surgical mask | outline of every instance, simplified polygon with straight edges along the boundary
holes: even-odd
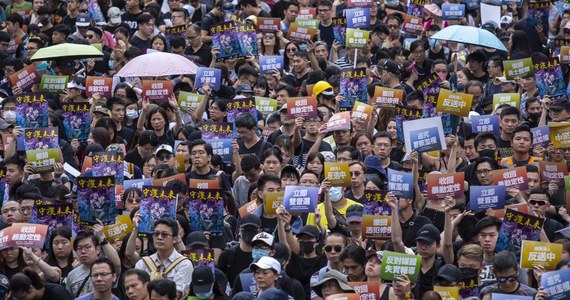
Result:
[[[245,230],[247,231],[242,231],[241,236],[242,234],[242,240],[248,244],[249,245],[250,245],[253,239],[258,233],[257,231],[253,231]]]
[[[11,110],[7,111],[4,111],[2,117],[3,115],[3,119],[8,123],[15,123],[16,121],[16,112]]]
[[[115,70],[116,67],[115,64],[114,60],[109,59],[108,62],[108,68],[111,70]]]
[[[342,197],[342,187],[330,187],[329,190],[329,197],[332,202],[338,202]]]
[[[309,254],[313,252],[315,248],[315,243],[313,242],[308,242],[302,241],[304,242],[299,242],[300,252],[301,250],[301,255],[305,254]]]
[[[462,273],[463,279],[469,278],[476,277],[479,275],[479,271],[478,269],[470,268],[460,268],[460,269]]]
[[[200,299],[208,299],[213,295],[213,291],[211,289],[209,292],[205,293],[195,293],[195,296]]]
[[[496,150],[490,149],[486,149],[478,151],[479,157],[488,157],[494,159],[495,159],[495,154]]]
[[[265,256],[269,256],[270,251],[269,250],[261,249],[253,249],[252,252],[252,258],[254,263],[258,262],[261,258]]]
[[[139,115],[138,110],[132,110],[128,109],[127,111],[126,109],[126,116],[129,120],[133,120],[139,117]]]
[[[436,39],[432,39],[430,38],[429,40],[429,44],[430,48],[435,48],[441,45],[441,41]]]

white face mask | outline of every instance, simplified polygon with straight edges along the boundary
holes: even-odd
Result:
[[[138,110],[126,110],[126,116],[129,120],[133,120],[139,117],[139,115]]]
[[[15,123],[16,121],[16,112],[11,110],[7,111],[4,111],[2,116],[4,120],[8,123]]]
[[[329,197],[332,202],[338,202],[342,197],[342,187],[330,187],[329,190]]]

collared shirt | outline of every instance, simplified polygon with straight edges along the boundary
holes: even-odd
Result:
[[[186,259],[178,264],[176,267],[167,274],[165,274],[166,279],[170,280],[176,283],[176,287],[177,291],[181,293],[184,298],[187,294],[191,283],[192,278],[193,266],[190,260]],[[175,250],[173,250],[170,256],[162,263],[159,258],[157,253],[150,255],[150,257],[157,267],[157,271],[162,271],[166,268],[179,257],[183,256]],[[151,275],[151,271],[142,258],[136,263],[135,269],[143,270]]]

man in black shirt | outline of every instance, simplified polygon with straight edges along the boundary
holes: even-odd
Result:
[[[212,60],[211,47],[203,43],[201,36],[201,30],[199,26],[194,24],[187,28],[186,37],[189,43],[185,50],[185,55],[194,56],[199,57],[199,64],[203,65],[208,66]]]
[[[271,16],[260,8],[257,3],[257,0],[240,0],[238,3],[237,8],[242,10],[242,11],[247,17],[252,16],[267,18],[270,18]]]
[[[220,182],[220,188],[224,191],[231,192],[232,191],[230,182],[227,175],[222,171],[220,171],[211,167],[211,161],[213,154],[213,149],[211,144],[205,142],[203,139],[193,140],[189,147],[190,155],[193,168],[191,172],[186,174],[186,178],[188,182],[192,179],[200,179],[204,180],[215,179],[217,178]]]
[[[239,139],[238,137],[239,154],[242,155],[246,154],[255,155],[261,157],[266,150],[272,147],[271,143],[267,142],[260,138],[256,134],[256,130],[257,122],[251,114],[240,114],[235,121],[235,126]]]
[[[153,154],[155,150],[159,143],[158,136],[154,130],[146,130],[139,134],[138,144],[135,149],[130,150],[125,157],[125,161],[132,163],[137,166],[142,170],[144,165],[144,158],[145,158]]]
[[[327,50],[330,50],[333,44],[334,40],[334,35],[332,23],[332,13],[333,15],[332,8],[333,6],[331,1],[327,0],[322,0],[317,4],[318,17],[320,21],[319,24],[320,37],[322,41],[324,41],[327,45]]]
[[[147,14],[142,14],[137,18],[138,30],[133,36],[130,41],[132,45],[138,48],[144,53],[151,47],[151,40],[154,34],[154,30],[155,20],[151,15]]]
[[[141,9],[141,0],[127,0],[125,8],[126,8],[126,12],[122,14],[121,18],[123,23],[125,23],[129,26],[132,35],[136,32],[138,28],[138,24],[137,20],[139,16],[143,13]]]
[[[207,14],[203,17],[201,24],[201,29],[202,41],[206,43],[211,43],[212,37],[210,34],[210,28],[214,26],[219,23],[223,22],[224,18],[224,15],[222,7],[223,5],[223,0],[218,0],[216,3],[214,8]]]

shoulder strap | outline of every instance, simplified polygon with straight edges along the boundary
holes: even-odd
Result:
[[[164,270],[163,274],[167,274],[171,271],[178,265],[183,261],[187,259],[186,257],[182,256],[180,256],[175,260]]]
[[[201,4],[201,7],[202,17],[207,16],[205,15],[209,12],[207,12],[207,8],[205,4]]]
[[[152,272],[156,272],[158,271],[157,267],[153,261],[150,257],[151,256],[144,256],[142,258],[144,262],[150,270]]]
[[[75,298],[78,298],[80,296],[81,292],[84,287],[86,283],[89,280],[91,273],[90,271],[89,274],[86,276],[77,292],[76,293]]]

